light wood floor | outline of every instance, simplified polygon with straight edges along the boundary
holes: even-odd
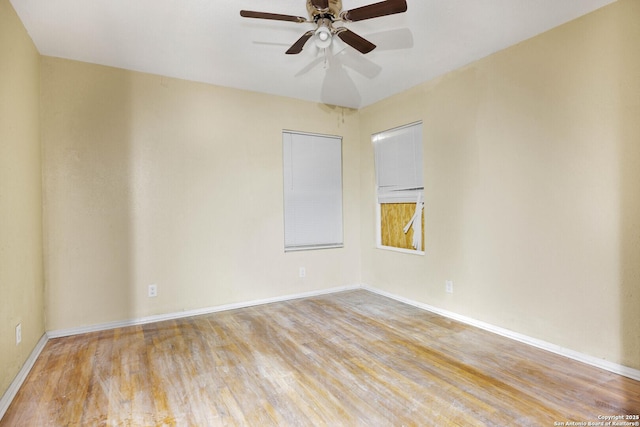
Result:
[[[216,314],[50,340],[2,421],[0,426],[78,426],[109,425],[127,426],[288,425],[361,425],[365,426],[438,425],[554,426],[554,422],[597,422],[599,415],[640,414],[640,383],[470,327],[362,290],[222,312]]]

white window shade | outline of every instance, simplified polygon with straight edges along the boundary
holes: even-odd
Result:
[[[296,133],[283,131],[284,199],[285,251],[339,247],[343,246],[342,207],[342,141],[340,137]]]
[[[417,123],[375,134],[372,138],[374,146],[378,203],[415,203],[419,195],[423,190],[422,157],[422,123]]]

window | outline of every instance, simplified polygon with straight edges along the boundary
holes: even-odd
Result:
[[[378,213],[377,241],[378,247],[405,250],[422,254],[424,221],[423,208],[422,133],[422,123],[420,122],[385,131],[371,136],[374,147],[377,191]]]
[[[284,243],[285,251],[343,247],[342,205],[342,139],[338,137],[283,131],[284,201],[284,223],[285,234]]]

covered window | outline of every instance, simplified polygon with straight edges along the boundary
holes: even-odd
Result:
[[[341,247],[343,245],[342,195],[342,141],[341,137],[283,131],[284,199],[284,224],[285,228],[284,245],[286,251]]]
[[[423,249],[423,231],[424,225],[423,204],[422,135],[422,122],[387,130],[373,135],[372,140],[374,146],[378,210],[378,229],[377,242],[379,247],[406,250],[422,253]]]

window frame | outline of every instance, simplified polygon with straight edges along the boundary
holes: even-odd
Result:
[[[414,126],[422,126],[422,121],[414,122],[388,129],[372,134],[371,139],[374,152],[375,193],[376,215],[375,224],[376,230],[375,234],[376,238],[376,248],[379,249],[402,253],[414,255],[426,255],[425,244],[425,227],[421,227],[422,250],[402,248],[384,245],[382,243],[382,203],[380,201],[380,195],[379,191],[377,158],[375,145],[377,137],[386,133],[396,132],[406,128],[410,128]],[[422,170],[422,185],[418,191],[422,193],[422,200],[424,203],[424,167],[423,169],[424,155],[422,150],[421,152],[422,156],[418,164]],[[421,138],[421,147],[424,148],[422,127],[420,134]],[[425,216],[423,208],[421,220]]]

